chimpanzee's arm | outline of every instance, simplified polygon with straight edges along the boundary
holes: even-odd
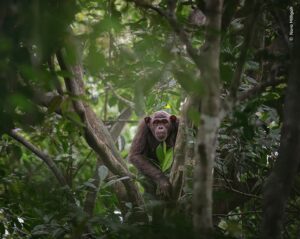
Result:
[[[149,146],[148,144],[147,146],[147,138],[148,138],[150,133],[151,133],[148,128],[144,121],[141,121],[136,134],[133,140],[131,148],[129,154],[129,159],[132,164],[144,175],[147,176],[152,179],[155,183],[159,184],[162,180],[168,180],[161,170],[152,164],[145,154],[146,153]]]

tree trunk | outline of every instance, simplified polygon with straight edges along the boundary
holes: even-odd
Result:
[[[203,96],[201,95],[201,102],[200,123],[195,146],[195,155],[194,159],[196,164],[194,175],[193,204],[193,210],[194,214],[193,221],[195,232],[197,238],[208,238],[213,228],[212,219],[212,198],[213,176],[213,167],[215,158],[217,133],[220,122],[220,94],[219,77],[220,73],[219,68],[219,64],[221,25],[221,16],[223,1],[221,0],[212,0],[206,2],[206,8],[208,22],[204,45],[201,50],[200,61],[203,65],[201,67],[201,79],[205,87]]]
[[[126,190],[129,199],[133,205],[133,207],[139,207],[143,204],[143,200],[137,186],[133,180],[133,176],[129,171],[125,163],[120,156],[114,144],[114,142],[111,136],[101,120],[99,120],[96,114],[88,104],[79,98],[84,95],[85,91],[84,86],[82,69],[79,57],[75,58],[75,61],[68,65],[64,60],[62,53],[58,52],[57,56],[59,64],[62,70],[70,72],[72,77],[65,77],[65,81],[67,89],[72,95],[76,97],[73,101],[73,108],[80,118],[83,124],[84,135],[85,139],[89,145],[98,155],[108,169],[114,174],[119,176],[125,180],[121,180]],[[74,38],[67,43],[75,49],[78,49]]]
[[[191,99],[192,98],[188,97],[185,102],[182,106],[180,117],[179,126],[177,135],[176,140],[176,144],[174,150],[174,161],[171,170],[170,177],[170,181],[172,185],[172,198],[176,201],[178,200],[182,192],[182,189],[184,184],[185,170],[185,166],[187,147],[188,133],[189,121],[187,115],[187,111],[191,104]]]
[[[290,70],[286,99],[285,100],[284,118],[281,133],[281,137],[279,151],[279,155],[272,172],[264,185],[264,194],[263,207],[264,211],[262,229],[262,238],[271,239],[281,238],[281,231],[284,209],[292,187],[292,185],[298,170],[300,162],[300,112],[300,82],[299,78],[300,74],[300,27],[294,26],[295,34],[292,60],[292,64]],[[300,21],[300,14],[297,15],[296,24],[299,25]]]

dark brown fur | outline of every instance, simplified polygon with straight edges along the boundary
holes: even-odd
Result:
[[[170,196],[171,185],[168,179],[160,169],[156,166],[158,163],[158,159],[156,155],[156,148],[160,143],[156,136],[152,134],[156,129],[152,122],[156,119],[167,119],[170,123],[166,125],[168,134],[165,141],[168,148],[173,148],[175,145],[178,127],[179,120],[173,115],[171,115],[164,111],[159,111],[154,113],[151,117],[145,117],[140,123],[138,127],[137,132],[133,140],[131,148],[129,154],[129,160],[142,174],[146,176],[157,185],[157,194],[161,194],[164,198]]]

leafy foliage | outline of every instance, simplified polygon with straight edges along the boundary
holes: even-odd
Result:
[[[122,132],[122,156],[126,159],[138,119],[143,115],[162,109],[178,115],[181,104],[187,95],[204,94],[203,83],[195,79],[202,76],[169,25],[153,11],[140,9],[132,3],[121,0],[99,1],[24,1],[18,0],[0,4],[0,21],[0,119],[0,238],[74,238],[78,235],[86,233],[86,227],[96,238],[175,238],[192,237],[191,206],[192,179],[189,169],[194,167],[192,162],[187,168],[187,182],[184,187],[185,195],[180,199],[178,207],[173,211],[163,204],[157,206],[157,211],[163,212],[156,217],[149,212],[150,222],[141,224],[130,221],[132,206],[130,201],[120,202],[114,187],[128,177],[111,176],[106,166],[101,165],[96,172],[100,180],[99,187],[95,185],[95,167],[98,157],[84,140],[84,125],[79,117],[72,109],[73,97],[63,85],[63,77],[70,76],[59,68],[57,60],[52,56],[65,45],[66,40],[75,35],[79,43],[84,71],[83,79],[86,85],[86,93],[79,98],[91,106],[107,127],[111,128],[122,110],[128,107],[128,100],[134,107],[135,113]],[[260,199],[263,184],[278,155],[278,149],[283,113],[283,101],[286,83],[267,88],[263,94],[258,93],[240,103],[222,123],[218,137],[219,143],[215,168],[216,188],[214,192],[216,228],[216,238],[258,238],[262,214]],[[275,76],[286,81],[289,56],[282,48],[282,42],[276,39],[282,33],[268,9],[275,8],[287,19],[285,10],[291,2],[265,1],[264,16],[260,21],[254,43],[247,57],[239,93],[244,93]],[[220,64],[223,88],[222,97],[228,92],[240,55],[248,9],[241,0],[222,35]],[[27,140],[51,157],[66,179],[67,185],[61,186],[43,161],[8,135],[15,128]],[[294,238],[299,227],[299,183],[295,183],[284,223],[283,238]],[[203,29],[190,26],[188,20],[195,3],[191,6],[188,1],[180,1],[177,12],[179,22],[189,34],[193,46],[197,48],[203,45],[204,34]],[[173,152],[165,143],[157,147],[156,152],[163,172],[168,172],[172,164]],[[93,215],[89,217],[83,209],[86,202],[86,195],[93,190],[98,193]],[[63,94],[52,98],[47,108],[39,100],[39,92],[53,92],[62,87]],[[191,110],[188,114],[194,125],[199,125],[199,112]],[[225,1],[224,11],[235,6],[233,1]],[[152,1],[159,6],[165,7],[167,1]],[[71,201],[67,196],[70,191],[75,201]],[[70,54],[68,61],[73,62],[75,57]],[[126,162],[135,176],[136,171]],[[75,49],[68,50],[75,55]]]
[[[160,164],[160,165],[162,172],[166,172],[171,167],[173,159],[173,149],[171,148],[167,149],[167,146],[165,142],[162,142],[156,149],[156,154],[159,160]]]

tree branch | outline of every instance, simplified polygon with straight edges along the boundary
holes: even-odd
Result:
[[[180,118],[178,131],[176,139],[176,144],[174,150],[174,158],[173,163],[170,174],[170,181],[172,185],[172,196],[174,200],[178,200],[180,197],[184,183],[184,170],[185,164],[187,143],[188,137],[188,129],[189,121],[187,116],[187,112],[190,107],[192,98],[191,100],[190,96],[182,106]]]
[[[237,96],[237,92],[242,80],[242,75],[245,63],[247,58],[247,54],[251,45],[254,33],[255,26],[257,21],[258,17],[257,17],[260,12],[261,5],[262,5],[260,1],[256,0],[257,1],[251,1],[251,8],[253,9],[251,12],[251,16],[250,16],[248,21],[245,25],[245,30],[244,41],[241,47],[241,52],[239,58],[237,62],[237,66],[234,74],[230,88],[230,101],[235,102]]]
[[[263,92],[269,87],[274,87],[280,84],[285,83],[285,80],[281,79],[275,79],[277,80],[268,81],[255,86],[251,89],[241,93],[241,94],[237,96],[238,101],[243,101],[248,100],[252,98],[257,95],[261,94]]]
[[[136,207],[140,206],[144,203],[136,185],[132,180],[134,177],[129,171],[125,163],[120,156],[115,146],[111,136],[104,125],[102,121],[98,119],[95,113],[86,102],[81,101],[79,97],[85,94],[84,83],[82,79],[82,70],[80,62],[78,62],[78,57],[76,63],[69,66],[66,64],[61,51],[58,51],[57,57],[61,70],[66,71],[71,73],[72,77],[65,77],[66,86],[69,92],[77,98],[73,100],[73,105],[74,109],[81,119],[81,120],[84,125],[84,137],[89,145],[98,155],[111,172],[122,177],[127,177],[131,179],[122,181],[126,189],[128,195],[135,208]],[[71,45],[76,49],[77,47],[75,42],[71,41],[67,43]]]
[[[233,18],[237,10],[240,3],[240,1],[232,0],[228,0],[224,2],[224,10],[222,18],[222,32],[225,34],[228,29]]]
[[[238,190],[234,188],[230,185],[228,186],[222,186],[222,188],[224,188],[235,193],[246,197],[253,198],[261,200],[263,198],[254,194],[246,193]]]
[[[111,84],[107,83],[106,86],[111,90],[115,97],[124,103],[132,109],[135,109],[135,104],[131,101],[127,99],[116,93],[116,92],[112,86]]]
[[[273,16],[276,22],[279,24],[281,33],[282,33],[283,38],[287,48],[288,48],[289,52],[290,56],[291,54],[291,50],[292,48],[290,42],[288,38],[288,30],[285,28],[283,19],[282,18],[282,14],[279,13],[278,10],[273,7],[273,9],[271,9],[271,13]]]
[[[113,123],[120,122],[132,123],[135,124],[139,122],[139,120],[131,120],[121,119],[118,119],[114,120],[109,120],[105,121],[103,120],[104,123],[107,124]]]
[[[16,130],[12,130],[9,132],[9,136],[10,136],[14,139],[20,143],[37,156],[47,165],[56,178],[62,187],[63,186],[67,186],[67,182],[59,168],[56,165],[52,158],[48,155],[29,142],[23,137],[16,132]]]
[[[97,158],[96,168],[94,173],[93,180],[92,184],[93,184],[95,188],[90,187],[87,193],[84,204],[84,211],[89,215],[87,216],[92,217],[95,206],[99,188],[100,183],[100,179],[98,171],[98,169],[101,165],[102,164],[100,160],[98,159]]]
[[[167,13],[162,9],[153,5],[146,1],[142,0],[126,0],[129,2],[133,2],[139,7],[147,9],[150,9],[156,12],[160,15],[164,17],[168,16],[167,15]]]
[[[143,2],[145,1],[135,0],[128,0],[129,2],[133,2],[138,6],[146,9],[150,9],[153,10],[163,17],[167,20],[174,31],[178,36],[181,41],[186,47],[187,52],[199,70],[203,67],[202,66],[199,55],[197,49],[193,47],[188,35],[185,31],[184,29],[177,20],[176,15],[172,12],[174,8],[174,3],[169,3],[168,6],[170,8],[168,13],[162,9],[155,6],[149,3]]]
[[[115,143],[121,133],[126,123],[130,117],[132,113],[132,112],[131,108],[125,108],[120,114],[117,120],[112,126],[110,130],[110,133]]]
[[[222,217],[238,216],[240,215],[241,216],[249,214],[259,214],[263,212],[261,211],[248,211],[246,212],[237,213],[221,214],[213,214],[213,216]]]

